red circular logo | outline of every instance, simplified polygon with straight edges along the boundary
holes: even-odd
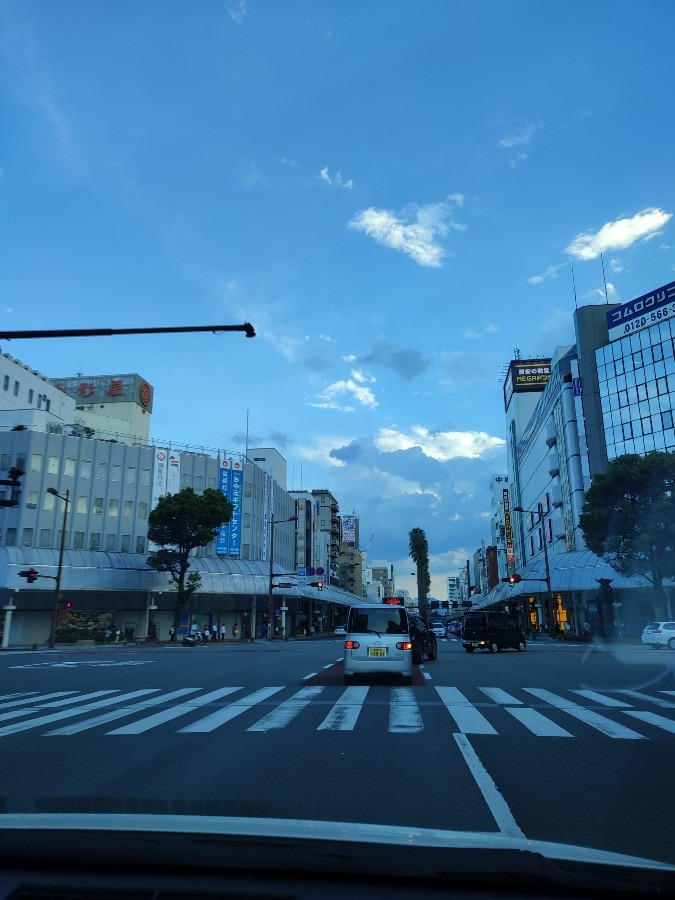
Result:
[[[150,387],[147,383],[143,383],[140,387],[140,398],[142,405],[146,407],[150,404],[152,396],[152,392]]]

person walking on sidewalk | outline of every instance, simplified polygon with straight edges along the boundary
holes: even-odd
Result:
[[[221,640],[224,642],[227,636],[227,626],[223,623],[221,626]]]
[[[236,622],[235,622],[232,628],[232,636],[234,641],[238,640],[237,639],[238,631],[238,626]]]

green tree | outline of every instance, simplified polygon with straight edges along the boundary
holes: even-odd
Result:
[[[218,527],[230,520],[232,513],[232,504],[220,491],[209,488],[199,495],[191,488],[186,488],[176,494],[162,497],[149,516],[148,539],[160,548],[147,557],[147,564],[158,571],[170,573],[171,581],[177,592],[174,622],[177,626],[180,615],[202,582],[198,571],[188,574],[190,553],[194,548],[206,546],[217,534]]]
[[[652,583],[655,605],[663,610],[666,605],[663,581],[675,577],[675,454],[658,451],[645,455],[627,454],[610,461],[606,473],[594,477],[579,521],[587,547],[610,564],[615,571],[625,576],[643,575]]]
[[[418,602],[420,613],[425,617],[427,610],[427,596],[431,585],[431,581],[429,573],[429,563],[428,542],[424,530],[420,528],[413,528],[409,534],[409,554],[416,566],[417,574]]]

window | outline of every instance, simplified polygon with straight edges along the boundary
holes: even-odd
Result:
[[[648,416],[642,419],[642,430],[644,435],[651,434],[653,430],[652,425],[652,420],[650,416]]]
[[[43,502],[43,509],[47,511],[53,511],[55,508],[57,498],[51,493],[45,491]]]
[[[627,422],[622,424],[622,434],[623,440],[629,440],[633,437],[632,422]]]
[[[251,482],[245,482],[244,487],[244,496],[247,497],[251,497],[252,493],[252,486]]]
[[[26,507],[29,509],[36,509],[38,500],[38,494],[37,490],[32,490],[27,492],[26,497]]]
[[[6,453],[0,456],[0,469],[4,472],[8,471],[12,464],[11,461],[11,455]]]
[[[48,459],[47,474],[59,474],[59,466],[60,458],[57,456],[50,456]]]
[[[76,469],[76,463],[75,459],[71,458],[66,458],[64,464],[64,476],[74,476]]]
[[[138,505],[138,518],[143,520],[147,519],[148,511],[148,506],[147,502],[140,501]]]
[[[626,390],[622,390],[618,392],[619,407],[628,406],[628,396]]]
[[[662,412],[661,417],[662,422],[662,426],[663,430],[673,428],[673,415],[671,410]]]
[[[34,532],[33,528],[23,528],[22,534],[22,538],[21,542],[22,546],[27,546],[29,547],[33,545],[33,534]]]
[[[100,550],[100,533],[92,533],[90,536],[90,545],[89,549],[95,551]]]
[[[105,548],[107,552],[114,552],[116,549],[116,534],[107,534],[106,539]]]
[[[119,482],[121,479],[122,464],[113,464],[111,471],[111,481],[115,482]]]
[[[652,347],[652,351],[655,363],[662,360],[664,356],[663,352],[663,348],[661,344],[658,344]]]
[[[129,552],[131,544],[131,536],[128,534],[123,534],[121,537],[121,552]]]
[[[109,517],[118,517],[119,513],[119,500],[115,498],[109,499],[108,514]]]
[[[246,528],[250,528],[251,526],[251,514],[247,512],[243,514],[243,516],[242,527]]]
[[[76,512],[79,514],[87,514],[88,510],[88,496],[82,495],[78,496],[76,506]]]
[[[93,504],[92,511],[94,515],[103,515],[103,507],[104,501],[102,497],[94,498]]]
[[[646,400],[648,395],[647,392],[647,386],[644,384],[638,384],[636,389],[637,391],[637,395],[638,401],[642,401]]]
[[[10,380],[9,375],[5,375],[3,381],[3,388],[6,392],[8,389]]]
[[[123,516],[128,518],[133,516],[133,510],[134,506],[133,501],[129,500],[125,500],[123,507]]]
[[[127,468],[126,477],[126,483],[131,484],[136,483],[136,478],[137,472],[136,467],[131,467],[131,466]]]
[[[51,529],[46,528],[40,530],[40,534],[39,545],[40,548],[49,548],[51,545]]]
[[[643,366],[643,361],[642,350],[638,350],[633,353],[632,357],[633,361],[633,365],[636,369]]]
[[[50,399],[45,397],[45,408],[48,413],[50,410],[50,406],[51,402]]]
[[[141,471],[141,485],[150,485],[150,469],[144,467]]]
[[[181,489],[186,489],[184,488],[190,487],[190,478],[189,474],[185,473],[184,472],[181,476]]]
[[[39,394],[37,398],[37,408],[41,410],[42,404],[43,395]]]
[[[96,480],[105,480],[107,476],[107,463],[101,461],[97,463],[96,472]]]
[[[91,460],[82,460],[80,464],[80,478],[91,478],[92,466]]]
[[[656,386],[657,384],[657,394],[659,395],[667,393],[667,380],[665,377],[657,378]]]
[[[203,491],[204,478],[200,475],[194,477],[194,487],[195,491],[199,493]]]
[[[42,472],[42,461],[43,459],[41,454],[31,454],[31,465],[30,472]]]
[[[242,559],[246,559],[245,560],[249,559],[250,555],[250,546],[247,542],[242,545]]]
[[[14,546],[16,543],[16,527],[7,528],[6,532],[5,543],[8,546]]]
[[[28,394],[28,403],[31,404],[33,403],[34,391],[33,389],[29,389]]]
[[[19,381],[14,380],[13,392],[14,396],[18,396],[19,392]]]
[[[615,375],[623,375],[625,372],[623,358],[620,358],[616,360],[615,359],[614,363]]]
[[[534,554],[534,540],[532,536],[530,536],[528,540],[529,546],[529,555],[531,558]]]
[[[84,531],[75,531],[73,541],[73,549],[78,550],[82,550],[84,546]]]
[[[145,538],[142,536],[138,536],[136,540],[136,553],[143,554],[145,551]]]

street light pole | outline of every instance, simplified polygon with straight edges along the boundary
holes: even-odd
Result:
[[[274,550],[274,526],[276,525],[298,520],[298,516],[292,516],[286,519],[275,521],[273,512],[272,511],[270,522],[270,561],[269,572],[268,595],[268,630],[270,639],[274,637],[273,578]],[[255,630],[255,622],[252,622],[252,630]]]
[[[56,630],[61,596],[61,582],[66,534],[67,518],[70,500],[69,490],[66,490],[65,497],[59,494],[56,489],[49,487],[46,491],[64,501],[64,510],[57,573],[56,578],[54,603],[49,641],[49,648],[53,649],[55,645]]]

